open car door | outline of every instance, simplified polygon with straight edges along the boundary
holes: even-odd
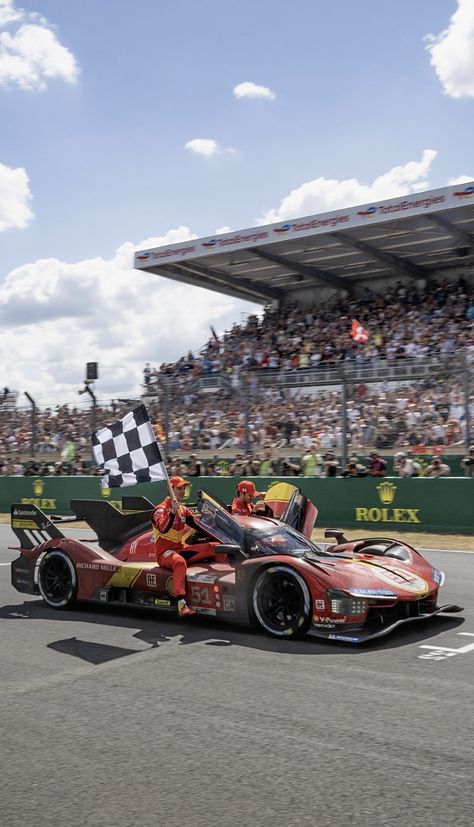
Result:
[[[272,510],[275,517],[285,523],[296,529],[308,539],[310,539],[318,513],[318,509],[298,487],[289,483],[277,482],[268,489],[264,497],[264,501]]]
[[[234,517],[227,511],[225,507],[205,491],[200,491],[197,509],[199,516],[199,526],[212,536],[224,544],[238,545],[242,549],[244,549],[244,533],[243,529]]]

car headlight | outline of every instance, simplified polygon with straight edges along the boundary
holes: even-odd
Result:
[[[352,597],[343,591],[335,589],[331,589],[327,591],[327,596],[330,607],[331,613],[347,616],[356,616],[366,614],[368,607],[368,600],[357,597]]]
[[[438,584],[439,588],[443,586],[445,581],[445,573],[434,568],[432,574],[434,582]]]

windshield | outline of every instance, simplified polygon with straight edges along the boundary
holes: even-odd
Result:
[[[246,534],[247,547],[250,553],[267,555],[272,554],[286,554],[298,556],[308,555],[331,556],[317,545],[289,526],[281,524],[277,525],[262,520],[262,527],[247,529]]]

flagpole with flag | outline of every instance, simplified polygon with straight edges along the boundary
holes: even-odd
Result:
[[[353,319],[350,334],[353,339],[357,342],[364,343],[368,340],[369,332],[355,319]]]
[[[141,404],[112,425],[105,426],[92,433],[92,451],[96,464],[103,467],[102,488],[116,488],[130,486],[145,482],[166,481],[171,498],[177,502],[170,481],[159,443],[144,404]]]

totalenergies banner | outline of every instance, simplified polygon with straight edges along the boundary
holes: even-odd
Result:
[[[366,531],[382,530],[393,536],[402,531],[426,531],[438,533],[463,533],[472,535],[474,551],[474,478],[405,479],[393,478],[376,479],[368,478],[281,478],[298,486],[319,509],[317,525],[320,529],[327,527],[356,528]],[[0,477],[0,512],[8,513],[12,503],[33,503],[48,514],[72,514],[69,502],[73,499],[104,499],[121,509],[123,496],[143,496],[156,504],[167,495],[164,481],[137,485],[129,488],[101,489],[99,477],[77,477]],[[187,497],[189,502],[197,502],[199,489],[203,489],[229,504],[233,498],[239,477],[198,477],[190,479],[192,484]],[[254,478],[257,490],[264,491],[278,480],[274,477],[268,478]]]
[[[267,245],[285,238],[294,238],[310,236],[340,229],[345,229],[398,219],[403,216],[410,216],[429,213],[456,207],[464,203],[474,203],[474,182],[467,184],[462,184],[388,200],[349,208],[244,230],[136,252],[135,257],[135,267],[144,269],[168,263],[262,245]]]

